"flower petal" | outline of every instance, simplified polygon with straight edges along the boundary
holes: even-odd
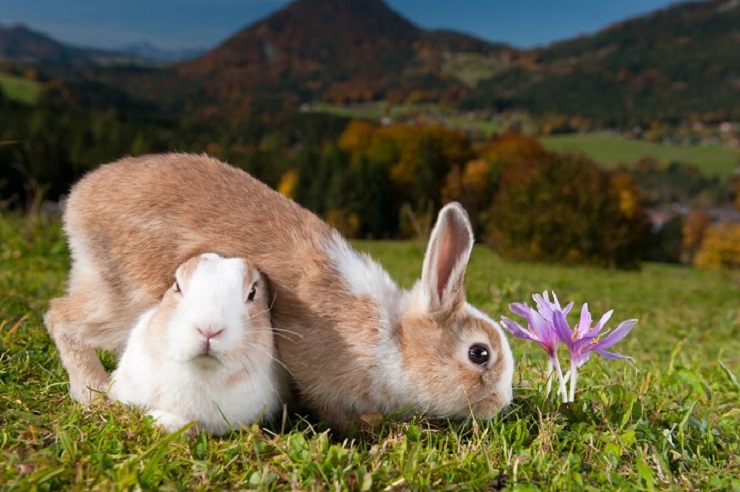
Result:
[[[532,309],[525,303],[513,303],[509,305],[510,311],[518,315],[523,317],[529,321],[531,316]]]
[[[612,315],[614,311],[615,310],[610,310],[602,316],[602,317],[599,321],[594,327],[591,331],[590,333],[596,336],[608,321]]]
[[[566,307],[562,310],[563,314],[567,316],[567,315],[573,307],[574,303],[572,300]]]
[[[588,333],[591,327],[592,318],[588,309],[588,304],[584,302],[581,312],[580,319],[575,331],[579,336],[579,338]]]
[[[628,359],[634,361],[632,357],[627,355],[610,352],[602,350],[595,350],[598,354],[607,359],[611,360],[624,359]]]
[[[501,320],[503,326],[516,338],[527,340],[535,341],[539,342],[540,341],[533,336],[532,332],[523,328],[520,324],[506,317],[502,317]]]
[[[618,342],[626,336],[638,321],[637,319],[631,319],[623,322],[613,331],[595,345],[594,350],[603,350]]]
[[[554,353],[556,349],[558,341],[558,338],[553,328],[544,317],[534,310],[532,316],[532,322],[531,326],[532,330],[539,339],[544,348],[550,354]]]
[[[579,368],[589,360],[590,358],[591,351],[589,350],[583,353],[579,354],[577,354],[576,359],[575,357],[574,362],[578,368]]]
[[[548,298],[538,294],[532,296],[536,304],[537,310],[541,316],[545,319],[549,321],[552,319],[552,306]],[[544,295],[547,295],[546,291]]]
[[[552,291],[553,299],[554,299],[552,303],[558,310],[562,310],[558,299],[557,296],[554,291]]]
[[[560,340],[565,344],[572,356],[572,352],[575,346],[572,332],[568,325],[563,312],[559,311],[554,311],[553,316],[553,327],[554,331]]]

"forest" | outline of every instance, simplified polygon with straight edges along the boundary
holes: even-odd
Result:
[[[691,165],[645,158],[634,165],[606,170],[584,155],[546,150],[536,138],[514,132],[482,138],[442,124],[398,123],[383,125],[365,120],[300,112],[264,114],[235,126],[216,120],[205,123],[138,109],[83,109],[49,97],[29,106],[0,96],[4,124],[0,128],[0,165],[4,170],[0,184],[1,206],[38,214],[48,202],[56,203],[85,172],[126,155],[174,151],[208,153],[241,168],[318,214],[351,238],[426,238],[438,208],[450,201],[460,201],[470,214],[479,239],[507,258],[589,264],[621,268],[637,268],[642,260],[694,263],[712,268],[736,268],[740,261],[732,243],[739,227],[734,223],[719,225],[707,210],[723,205],[739,205],[740,178],[727,181],[705,176]],[[657,228],[653,215],[677,202],[695,211],[672,215]]]
[[[205,152],[240,167],[326,219],[350,238],[425,238],[437,210],[448,201],[460,201],[470,213],[478,240],[508,258],[635,268],[644,260],[695,264],[711,268],[737,268],[740,264],[735,238],[740,227],[740,175],[731,161],[740,142],[737,96],[738,64],[736,27],[740,9],[725,0],[680,4],[545,47],[523,50],[454,32],[422,29],[380,1],[299,0],[246,27],[198,58],[162,66],[119,54],[70,47],[25,27],[0,28],[0,206],[35,215],[62,200],[72,183],[94,167],[124,156],[158,152]],[[602,156],[560,149],[557,137],[589,138],[595,130],[623,137],[608,149],[605,140],[592,139]],[[631,141],[674,149],[670,157],[650,155],[620,159],[620,142]],[[698,148],[719,148],[724,156],[721,166],[686,157]],[[394,116],[398,107],[412,108],[403,119]]]

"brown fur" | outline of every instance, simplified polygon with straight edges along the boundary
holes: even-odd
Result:
[[[398,411],[394,408],[362,408],[347,402],[384,398],[384,394],[370,396],[371,374],[376,361],[368,350],[379,338],[378,304],[349,293],[323,249],[333,230],[320,219],[242,171],[205,156],[171,154],[124,159],[91,172],[73,188],[67,204],[65,226],[74,259],[68,297],[54,300],[45,321],[59,348],[63,364],[70,375],[71,395],[84,402],[87,386],[102,387],[106,376],[95,354],[94,347],[119,347],[137,316],[157,302],[171,285],[175,268],[187,258],[208,251],[229,257],[245,257],[266,274],[273,288],[272,324],[277,328],[288,327],[301,332],[277,336],[279,354],[296,382],[304,403],[340,430],[354,423],[363,411]],[[421,399],[444,398],[451,388],[463,388],[455,395],[463,404],[479,402],[483,386],[481,371],[464,369],[467,380],[462,385],[460,372],[449,368],[454,355],[449,355],[459,329],[432,330],[433,320],[407,316],[396,329],[401,347],[412,359],[407,370],[429,389]],[[465,299],[461,276],[449,286],[439,279],[438,294],[451,291],[456,294],[441,314],[458,327],[471,321],[461,314]],[[446,238],[439,247],[445,249],[458,247],[455,238]],[[485,325],[491,340],[500,340],[498,332]],[[439,267],[448,273],[456,267],[455,263]]]

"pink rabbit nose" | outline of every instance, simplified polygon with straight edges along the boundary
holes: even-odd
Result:
[[[221,329],[216,329],[210,327],[206,328],[197,328],[198,333],[204,337],[204,342],[203,347],[205,354],[210,354],[211,344],[211,340],[217,336],[225,330]]]
[[[217,329],[209,327],[205,328],[197,328],[198,333],[199,333],[204,336],[207,340],[214,338],[224,331],[224,329]]]

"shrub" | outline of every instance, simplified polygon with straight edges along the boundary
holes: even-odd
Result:
[[[709,226],[704,233],[704,239],[694,261],[696,266],[701,268],[714,270],[725,269],[740,269],[740,224],[726,223],[722,223]]]
[[[488,243],[502,255],[510,258],[575,263],[590,263],[621,268],[636,267],[644,251],[648,229],[648,222],[642,207],[638,188],[629,175],[622,172],[607,174],[585,156],[551,153],[544,153],[541,159],[524,159],[515,164],[505,165],[501,171],[498,193],[494,199],[490,212]]]

